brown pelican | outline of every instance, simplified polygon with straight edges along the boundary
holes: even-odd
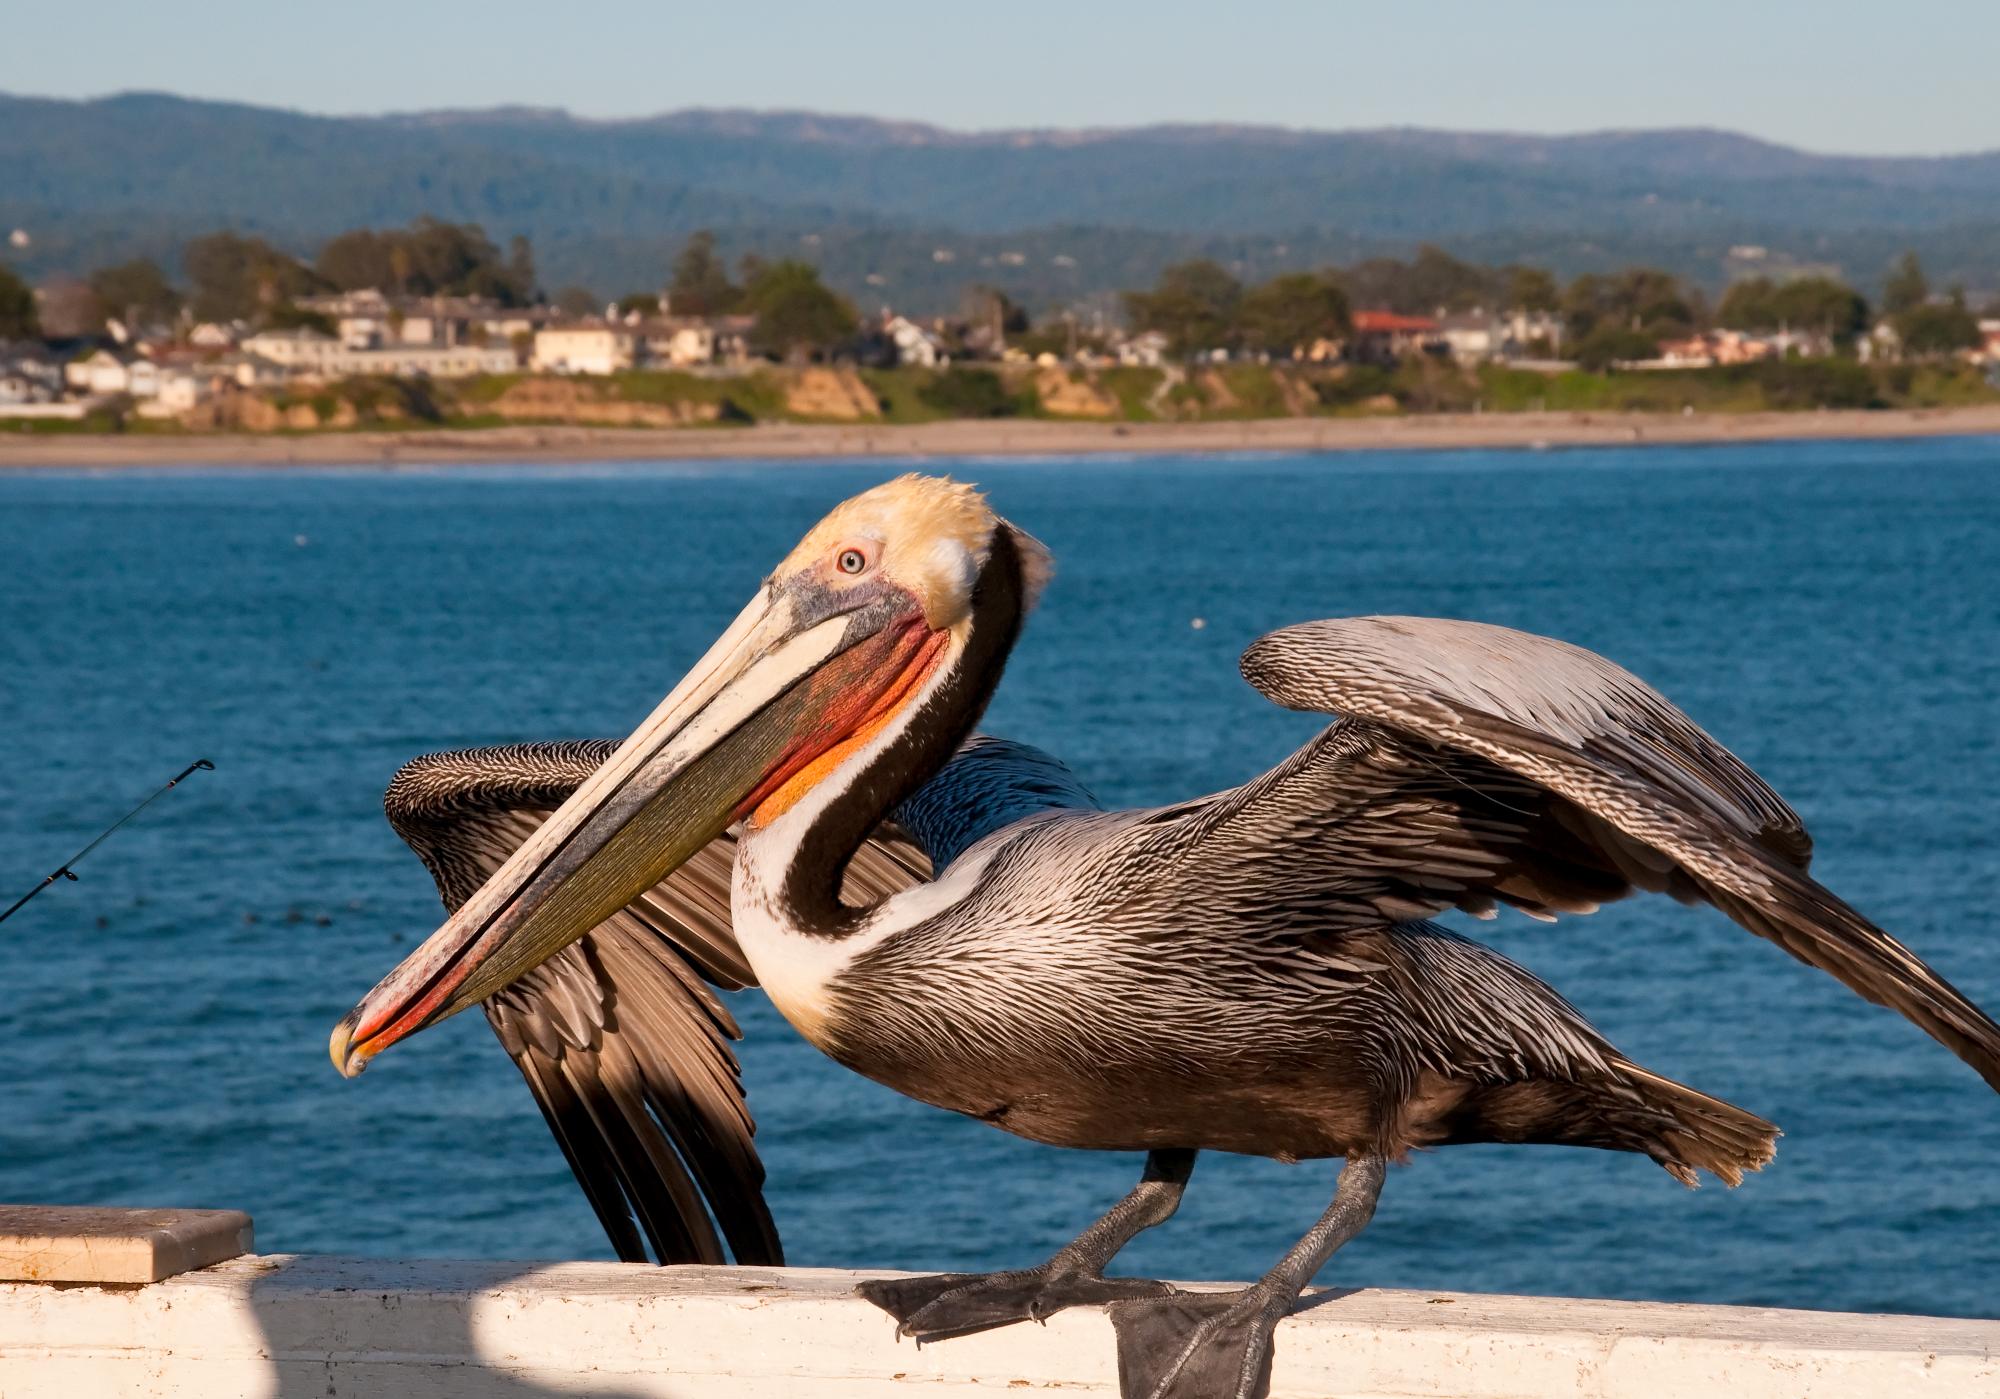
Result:
[[[843,1064],[927,1102],[1053,1145],[1148,1152],[1143,1180],[1111,1211],[1039,1268],[872,1283],[863,1290],[920,1340],[945,1337],[1110,1300],[1125,1395],[1153,1399],[1257,1395],[1267,1386],[1274,1329],[1313,1275],[1372,1215],[1388,1164],[1417,1148],[1483,1141],[1585,1145],[1646,1155],[1687,1185],[1703,1170],[1733,1185],[1772,1158],[1774,1125],[1627,1060],[1555,991],[1501,955],[1425,921],[1444,911],[1580,914],[1639,889],[1710,902],[1744,927],[1905,1016],[2000,1087],[2000,1027],[1905,948],[1807,875],[1810,841],[1797,815],[1759,778],[1656,692],[1612,662],[1563,643],[1473,622],[1381,617],[1300,623],[1262,637],[1240,663],[1247,680],[1279,705],[1341,716],[1294,756],[1239,788],[1163,808],[1103,813],[1062,787],[995,822],[921,783],[943,770],[977,720],[1049,570],[1045,551],[967,486],[904,477],[841,504],[780,564],[713,648],[617,750],[587,774],[427,941],[357,1006],[332,1035],[333,1061],[348,1074],[409,1033],[535,977],[585,936],[624,917],[740,820],[729,899],[733,957],[713,910],[710,970],[753,974],[799,1033]],[[1329,1210],[1261,1281],[1237,1293],[1186,1295],[1153,1281],[1104,1278],[1104,1266],[1138,1232],[1170,1216],[1201,1149],[1344,1162]],[[841,896],[862,851],[899,801],[905,831],[933,847],[936,875],[869,902]],[[708,1055],[710,1088],[733,1095],[713,1037],[659,1053]]]

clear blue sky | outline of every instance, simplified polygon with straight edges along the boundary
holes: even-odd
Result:
[[[1545,132],[1673,125],[1716,125],[1822,151],[1937,153],[2000,148],[2000,4],[1990,0],[1674,0],[1641,6],[1604,0],[1432,0],[1428,3],[1063,0],[1005,0],[996,4],[862,0],[858,3],[490,0],[341,0],[337,3],[95,0],[11,6],[0,20],[0,91],[72,97],[141,88],[339,113],[521,103],[564,107],[593,117],[638,115],[688,106],[790,107],[918,119],[952,127],[1123,125],[1160,121],[1243,121],[1323,128],[1400,124]]]

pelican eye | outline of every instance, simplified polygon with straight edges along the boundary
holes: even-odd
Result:
[[[849,547],[841,550],[836,559],[836,564],[840,572],[851,575],[858,575],[867,568],[867,557],[860,549]]]

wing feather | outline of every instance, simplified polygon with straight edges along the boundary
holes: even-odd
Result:
[[[1269,634],[1246,650],[1241,669],[1251,683],[1281,706],[1346,716],[1259,782],[1220,797],[1203,819],[1259,832],[1263,853],[1239,852],[1365,919],[1419,917],[1455,906],[1486,913],[1495,898],[1538,915],[1584,911],[1638,888],[1711,903],[1744,927],[1916,1023],[2000,1088],[2000,1027],[1913,953],[1809,877],[1811,841],[1796,813],[1750,769],[1656,691],[1608,660],[1575,646],[1495,626],[1437,619],[1378,617],[1304,623]]]

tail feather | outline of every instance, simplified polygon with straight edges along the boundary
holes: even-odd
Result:
[[[1772,1123],[1723,1100],[1705,1094],[1622,1059],[1614,1063],[1623,1084],[1635,1091],[1648,1119],[1631,1121],[1636,1150],[1641,1150],[1689,1188],[1698,1185],[1697,1170],[1705,1170],[1732,1187],[1740,1184],[1745,1172],[1760,1170],[1774,1158],[1779,1129]]]
[[[1544,1143],[1624,1151],[1648,1156],[1687,1186],[1698,1185],[1697,1171],[1706,1171],[1731,1186],[1739,1185],[1745,1172],[1759,1170],[1774,1157],[1777,1126],[1749,1112],[1616,1057],[1607,1064],[1610,1075],[1571,1080],[1531,1078],[1473,1088],[1438,1125],[1442,1142]]]

